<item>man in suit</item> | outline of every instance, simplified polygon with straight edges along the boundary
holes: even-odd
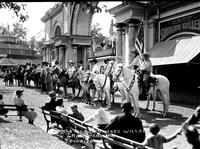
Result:
[[[123,112],[123,114],[117,116],[112,120],[111,121],[105,128],[109,134],[115,134],[122,137],[138,142],[142,143],[145,139],[145,134],[144,129],[142,123],[142,122],[139,118],[134,115],[132,115],[133,109],[133,108],[130,101],[124,101],[121,106],[121,108]],[[111,145],[113,149],[120,149],[122,148],[118,146],[113,144],[109,144]]]

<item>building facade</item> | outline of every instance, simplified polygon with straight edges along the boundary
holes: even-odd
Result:
[[[180,92],[180,95],[190,92],[193,98],[186,99],[191,101],[199,102],[199,94],[197,89],[200,85],[200,80],[198,76],[200,75],[196,70],[198,70],[200,65],[200,16],[200,2],[180,1],[171,1],[170,3],[166,1],[161,1],[159,2],[148,5],[143,3],[123,2],[122,4],[110,9],[109,12],[115,16],[116,20],[115,25],[117,29],[116,54],[117,56],[121,56],[124,60],[125,65],[128,65],[131,58],[129,54],[135,47],[138,31],[142,21],[143,23],[144,39],[144,52],[150,53],[151,59],[153,65],[154,73],[158,74],[162,74],[168,77],[171,84],[170,88],[172,92]],[[184,97],[178,96],[182,99]]]
[[[68,68],[68,60],[72,60],[77,64],[81,59],[84,63],[84,66],[86,66],[88,57],[92,54],[90,53],[91,49],[91,24],[93,13],[91,12],[86,12],[87,8],[86,4],[77,2],[69,2],[65,4],[61,3],[57,3],[53,8],[49,9],[46,13],[41,19],[45,24],[45,37],[46,43],[43,49],[43,61],[52,62],[57,60],[62,68]],[[98,4],[95,1],[94,4]]]
[[[0,66],[10,66],[25,65],[26,63],[39,64],[41,63],[41,60],[38,58],[37,53],[37,52],[29,48],[26,44],[21,41],[19,41],[14,37],[3,35],[1,36],[0,37]]]

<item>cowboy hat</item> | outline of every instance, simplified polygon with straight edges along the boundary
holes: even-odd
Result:
[[[77,63],[83,64],[83,61],[81,60]]]
[[[95,62],[93,63],[97,63],[97,60],[95,58],[91,60],[90,63]]]
[[[77,108],[78,106],[77,105],[73,103],[73,105],[72,103],[70,107],[73,108]]]
[[[110,61],[110,59],[106,59],[105,58],[104,63],[108,63],[106,62]]]
[[[71,64],[74,64],[74,61],[73,60],[69,60],[70,65]]]

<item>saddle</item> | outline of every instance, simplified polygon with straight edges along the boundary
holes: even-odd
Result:
[[[149,91],[150,87],[155,87],[157,85],[158,81],[156,77],[152,75],[149,76],[148,83],[148,87],[145,87],[144,82],[142,76],[142,75],[140,72],[138,76],[138,81],[139,87],[142,87],[144,89],[145,88],[147,92]]]

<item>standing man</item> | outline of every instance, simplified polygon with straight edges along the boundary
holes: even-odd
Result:
[[[53,90],[56,91],[57,82],[58,80],[58,76],[61,72],[62,71],[59,65],[59,62],[57,61],[55,61],[55,65],[53,66],[52,73],[52,80]]]

